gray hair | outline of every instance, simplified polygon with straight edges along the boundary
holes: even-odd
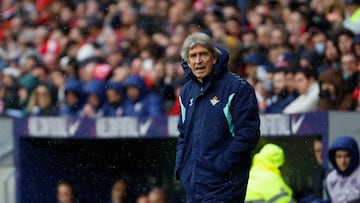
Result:
[[[181,51],[181,56],[183,60],[188,61],[188,56],[189,50],[196,46],[196,45],[200,45],[204,46],[217,58],[221,55],[221,51],[217,48],[215,44],[207,34],[199,32],[195,32],[190,35],[184,40],[183,45]]]

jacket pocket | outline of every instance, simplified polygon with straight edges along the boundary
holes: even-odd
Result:
[[[207,178],[214,179],[218,179],[220,182],[225,181],[229,178],[230,178],[232,174],[231,171],[230,167],[226,166],[217,166],[217,164],[222,164],[224,163],[220,163],[221,157],[219,156],[216,157],[212,159],[201,159],[200,169],[198,170],[202,171],[204,176],[209,175],[209,177]]]

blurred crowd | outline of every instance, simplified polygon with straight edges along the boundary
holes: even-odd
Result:
[[[108,203],[127,203],[131,202],[138,203],[170,203],[168,196],[164,190],[160,187],[156,187],[152,188],[149,192],[144,192],[139,194],[134,197],[131,193],[131,189],[129,185],[125,180],[121,179],[116,179],[113,184],[109,196],[109,201],[105,201]],[[80,196],[81,196],[76,189],[75,185],[67,181],[60,180],[56,186],[56,198],[58,203],[79,203],[83,202]]]
[[[236,0],[97,0],[24,0],[18,1],[4,0],[1,4],[0,27],[0,113],[7,116],[17,117],[26,116],[138,116],[177,115],[179,111],[178,95],[181,86],[187,81],[181,66],[180,50],[183,41],[188,34],[197,31],[208,33],[215,42],[227,48],[231,54],[229,70],[246,78],[255,88],[261,113],[292,113],[333,110],[360,111],[360,68],[359,64],[360,50],[360,0],[254,0],[250,1]]]

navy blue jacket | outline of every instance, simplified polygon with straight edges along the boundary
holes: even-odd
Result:
[[[259,128],[260,124],[257,102],[253,88],[241,77],[227,71],[227,65],[229,58],[228,52],[221,47],[218,47],[222,53],[214,65],[211,75],[202,83],[197,80],[186,62],[182,64],[185,71],[192,79],[187,82],[183,87],[180,94],[181,110],[178,127],[179,135],[176,156],[175,176],[181,180],[187,195],[188,202],[242,202],[244,201],[251,159],[251,152],[257,144],[260,134]]]
[[[78,103],[74,105],[70,105],[65,101],[61,104],[60,109],[60,115],[63,116],[78,116],[80,111],[81,111],[84,101],[84,95],[82,91],[82,85],[80,81],[74,78],[70,78],[66,81],[65,86],[65,94],[66,94],[71,91],[72,92],[78,97]]]
[[[122,84],[118,82],[111,81],[106,85],[106,89],[113,89],[119,93],[121,97],[120,101],[116,104],[110,104],[107,99],[107,101],[106,101],[102,108],[103,112],[103,115],[107,117],[123,116],[124,115],[123,102],[125,99],[125,92],[124,88]]]
[[[149,117],[162,115],[163,111],[162,107],[162,103],[160,97],[159,97],[153,93],[148,91],[148,90],[143,79],[139,76],[138,76],[133,75],[128,77],[124,84],[126,87],[133,86],[138,88],[140,92],[139,97],[134,101],[133,101],[128,98],[125,100],[123,105],[124,111],[124,115],[127,116],[151,116]]]

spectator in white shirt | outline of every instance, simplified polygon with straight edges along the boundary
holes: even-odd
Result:
[[[299,94],[299,96],[292,102],[287,106],[285,108],[283,112],[286,113],[299,113],[316,111],[317,109],[317,103],[319,99],[319,85],[315,78],[315,74],[313,70],[308,68],[301,68],[303,69],[298,69],[295,74],[295,87]]]

